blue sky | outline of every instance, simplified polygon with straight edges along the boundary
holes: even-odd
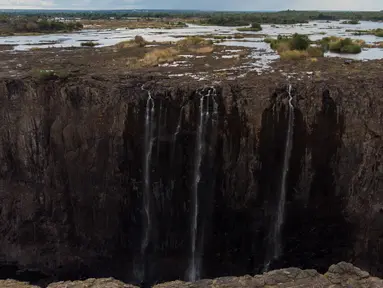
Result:
[[[383,10],[383,0],[191,0],[100,0],[0,0],[0,8],[7,9],[11,8],[20,9],[38,8],[55,9],[130,9],[190,9],[213,10],[283,10],[287,9],[306,10]]]

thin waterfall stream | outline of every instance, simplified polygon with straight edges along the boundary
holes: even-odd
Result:
[[[149,245],[151,228],[152,225],[151,220],[151,204],[150,197],[151,191],[150,172],[152,151],[153,145],[154,131],[153,126],[153,122],[155,110],[155,104],[153,99],[149,90],[147,90],[148,96],[146,103],[145,114],[145,131],[144,146],[145,152],[143,164],[144,167],[143,172],[144,185],[143,186],[143,203],[142,201],[144,215],[143,216],[143,233],[141,245],[141,255],[145,262],[148,245]],[[145,279],[145,268],[144,266],[143,277]],[[141,90],[145,90],[143,86]]]
[[[294,121],[294,107],[292,103],[293,98],[292,93],[292,87],[293,86],[289,85],[288,90],[288,126],[286,136],[283,165],[282,172],[280,192],[277,209],[276,217],[273,228],[272,233],[272,258],[267,260],[264,271],[268,271],[270,265],[273,260],[278,260],[282,253],[282,229],[284,222],[285,212],[287,177],[289,170],[289,165],[290,159],[293,143]]]
[[[210,117],[210,102],[214,100],[216,93],[214,88],[209,88],[206,96],[199,92],[198,93],[200,97],[199,110],[199,118],[196,139],[196,144],[193,179],[192,200],[191,238],[191,257],[188,272],[188,281],[194,282],[200,278],[200,260],[201,251],[197,251],[197,247],[201,246],[197,241],[203,241],[203,239],[197,239],[199,232],[198,218],[199,214],[199,204],[198,189],[201,178],[201,164],[205,148],[204,134]],[[216,109],[216,105],[213,104],[214,110]],[[203,230],[201,234],[203,236]],[[206,101],[204,102],[205,97]]]

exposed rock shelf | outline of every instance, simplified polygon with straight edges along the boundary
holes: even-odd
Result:
[[[271,263],[270,270],[286,267],[314,268],[323,274],[333,262],[347,260],[376,276],[382,276],[383,262],[383,88],[382,73],[367,77],[334,75],[324,80],[307,79],[303,82],[260,76],[218,83],[184,82],[157,77],[109,76],[102,75],[35,82],[31,79],[4,79],[0,81],[0,255],[1,277],[28,281],[34,284],[50,283],[62,280],[113,277],[127,283],[139,283],[143,278],[150,283],[168,282],[177,279],[186,279],[191,253],[192,192],[198,193],[198,214],[196,220],[196,250],[201,263],[199,270],[201,278],[260,274],[263,270],[270,248],[270,232],[275,222],[285,149],[290,83],[294,117],[292,147],[286,184],[286,193],[280,257]],[[201,135],[202,153],[196,162],[196,138],[199,122],[205,125]],[[145,145],[145,117],[150,102],[150,145]],[[150,175],[147,198],[143,201],[143,187],[146,174]],[[150,213],[143,213],[143,202],[150,206]],[[213,85],[216,97],[206,97]],[[144,155],[151,155],[146,167]],[[150,90],[153,101],[147,101]],[[147,240],[143,250],[143,234]]]
[[[243,288],[314,288],[341,288],[345,287],[360,288],[379,288],[383,287],[383,280],[375,277],[371,277],[368,272],[363,271],[349,263],[341,262],[335,265],[332,265],[324,275],[320,274],[315,270],[303,270],[296,268],[290,268],[277,270],[266,273],[262,275],[237,277],[224,277],[211,280],[202,280],[192,283],[177,281],[155,285],[152,288]],[[72,281],[54,283],[49,285],[48,288],[139,288],[111,278],[107,279],[90,279],[82,281]],[[38,286],[34,286],[12,280],[8,280],[4,281],[0,280],[0,287],[5,288],[39,288]]]

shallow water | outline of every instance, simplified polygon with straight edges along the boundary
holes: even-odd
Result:
[[[0,44],[13,44],[16,51],[28,50],[32,48],[63,47],[79,47],[83,41],[94,41],[100,44],[98,47],[110,46],[122,41],[134,39],[135,35],[141,35],[148,41],[164,42],[169,41],[178,41],[182,36],[193,35],[205,35],[209,34],[220,35],[231,35],[238,32],[236,27],[202,26],[190,24],[186,28],[168,29],[129,29],[121,28],[113,30],[112,29],[96,30],[85,30],[74,33],[57,34],[30,36],[20,36],[0,37]],[[362,39],[368,43],[381,42],[383,38],[372,35],[367,35],[355,36],[345,30],[363,30],[383,28],[383,22],[376,22],[362,21],[358,25],[340,24],[342,21],[314,21],[306,24],[282,25],[262,25],[264,31],[256,32],[243,32],[246,34],[254,34],[259,36],[265,34],[269,37],[276,37],[280,34],[290,35],[296,33],[309,35],[311,40],[317,40],[327,36],[351,37],[355,39]],[[256,50],[266,51],[272,54],[267,43],[262,42],[264,38],[249,38],[243,39],[233,39],[217,44],[230,46],[247,47]],[[364,51],[357,55],[341,55],[327,52],[326,56],[332,57],[335,56],[362,60],[383,59],[383,49],[374,48]]]

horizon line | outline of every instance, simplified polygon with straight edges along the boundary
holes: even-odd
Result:
[[[287,11],[294,12],[383,12],[383,10],[342,10],[338,9],[330,10],[313,9],[307,10],[288,9],[280,10],[269,9],[255,10],[221,10],[199,9],[182,9],[150,8],[116,8],[112,9],[102,8],[97,9],[79,8],[51,8],[46,7],[36,8],[29,7],[19,8],[0,8],[0,12],[5,10],[10,11],[31,11],[35,10],[56,11],[83,11],[87,12],[100,11],[187,11],[210,12],[289,12]]]

